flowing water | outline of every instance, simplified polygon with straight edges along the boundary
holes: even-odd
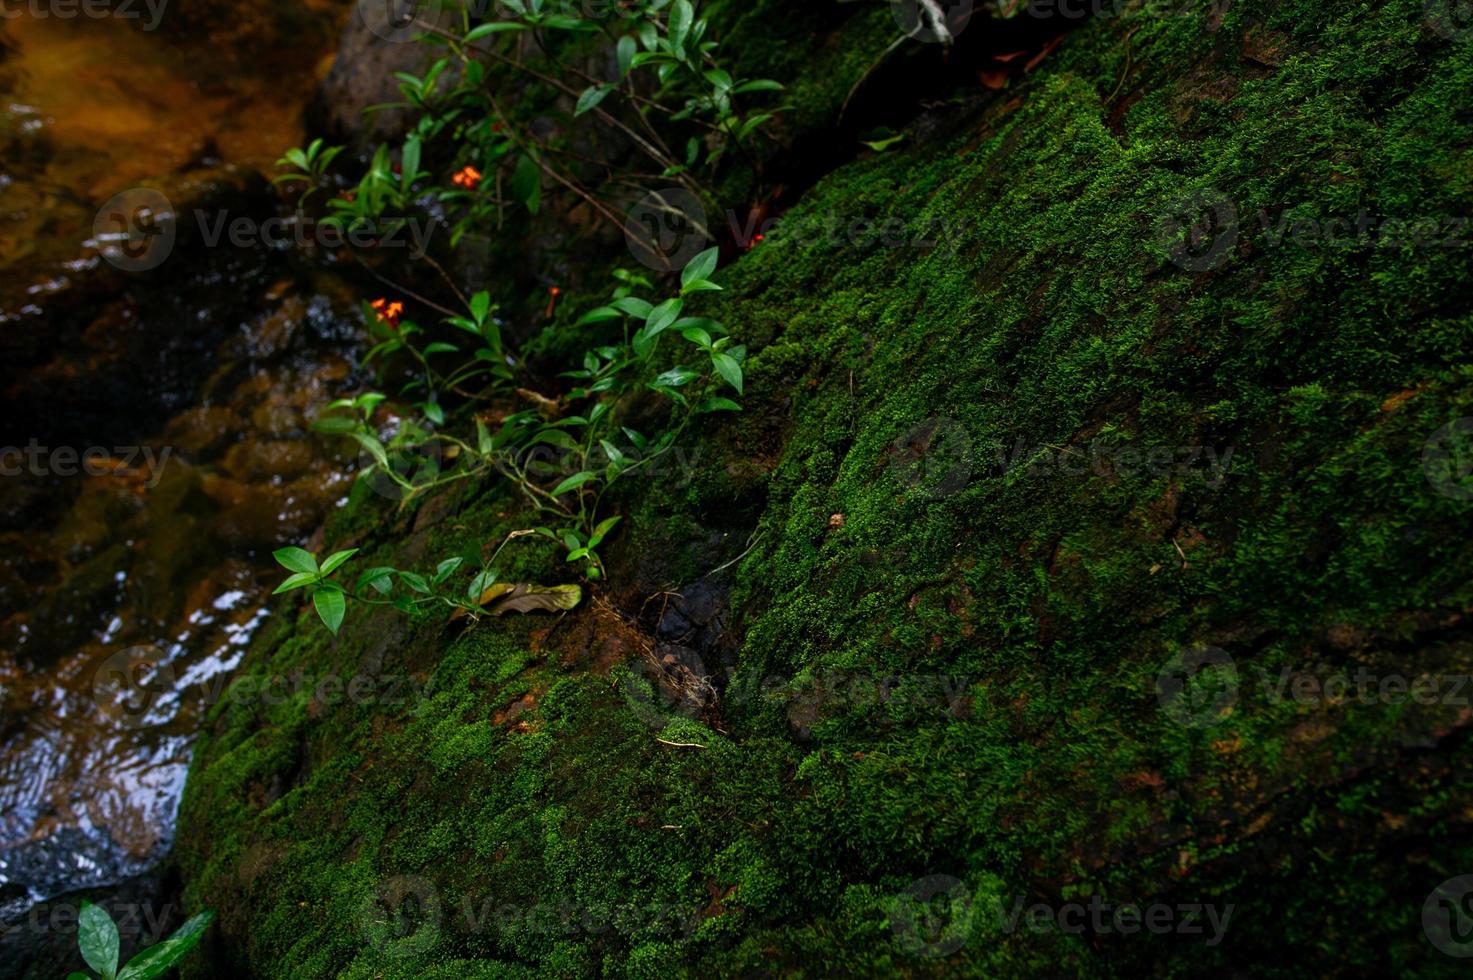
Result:
[[[194,736],[253,635],[268,621],[273,547],[306,540],[346,493],[348,463],[308,430],[308,415],[353,381],[357,293],[333,257],[273,244],[180,247],[152,270],[127,271],[108,261],[93,222],[111,195],[149,179],[180,212],[268,216],[282,205],[261,176],[285,147],[300,144],[302,107],[332,50],[341,3],[297,4],[311,28],[262,25],[261,4],[198,6],[235,31],[168,33],[166,8],[157,32],[125,20],[25,16],[0,22],[0,479],[0,917],[62,892],[119,881],[157,863],[168,847]],[[247,17],[259,33],[240,33]]]

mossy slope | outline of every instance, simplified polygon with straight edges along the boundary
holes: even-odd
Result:
[[[1274,695],[1283,671],[1384,677],[1470,674],[1470,502],[1427,479],[1422,448],[1440,426],[1473,413],[1469,232],[1463,245],[1296,241],[1279,223],[1367,214],[1409,220],[1473,214],[1473,43],[1440,34],[1421,4],[1258,3],[1218,11],[1138,12],[1089,24],[1009,91],[937,110],[915,130],[950,132],[851,163],[816,186],[777,230],[726,274],[723,317],[751,350],[747,412],[707,434],[696,480],[678,491],[645,485],[622,501],[631,517],[610,569],[615,584],[658,545],[680,585],[699,575],[705,529],[757,518],[731,606],[742,641],[735,674],[723,679],[722,733],[674,715],[617,661],[618,629],[599,636],[542,621],[496,622],[463,635],[364,616],[332,642],[303,613],[258,642],[245,673],[409,677],[423,692],[404,704],[313,706],[306,697],[222,705],[197,755],[184,807],[179,855],[192,903],[221,909],[206,975],[418,977],[757,975],[1307,974],[1451,976],[1458,965],[1422,935],[1422,902],[1442,880],[1471,871],[1468,710],[1454,698],[1309,704]],[[328,532],[407,563],[521,526],[502,490],[483,486],[430,502],[379,531],[374,508],[357,507]],[[1210,903],[1233,912],[1220,943],[1203,936],[1009,928],[1014,901],[1059,907],[1097,897],[1112,903]],[[1190,195],[1237,211],[1237,235],[1220,256],[1179,268],[1161,242],[1162,222]],[[1237,699],[1191,713],[1156,693],[1163,666],[1205,645],[1232,660]],[[952,927],[934,934],[908,893],[951,889]],[[553,553],[521,551],[515,574],[551,581],[563,573]]]

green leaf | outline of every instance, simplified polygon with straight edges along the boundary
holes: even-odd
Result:
[[[332,633],[337,634],[343,620],[346,608],[346,600],[344,594],[336,590],[323,588],[313,593],[313,604],[322,621]]]
[[[868,140],[860,140],[863,145],[877,152],[882,152],[891,146],[905,139],[907,134],[901,133],[893,136]]]
[[[624,314],[620,310],[612,306],[602,306],[589,311],[576,321],[575,326],[580,326],[602,322],[620,318]]]
[[[644,330],[647,338],[652,339],[657,336],[673,323],[679,316],[683,303],[680,299],[669,299],[652,309],[646,319]]]
[[[301,572],[294,574],[286,579],[272,592],[273,596],[297,589],[316,581],[319,576],[314,572]]]
[[[207,911],[190,919],[168,939],[136,955],[118,975],[116,980],[153,980],[162,976],[173,967],[192,949],[197,945],[213,916],[213,911]]]
[[[637,318],[647,318],[654,308],[653,305],[642,299],[633,296],[621,298],[611,305],[617,310]]]
[[[469,307],[475,322],[479,324],[485,320],[490,310],[490,296],[488,291],[481,291],[472,296],[469,303]]]
[[[682,50],[686,39],[689,34],[694,17],[694,10],[689,0],[675,0],[671,12],[669,20],[669,41],[672,47],[678,51]]]
[[[471,581],[466,590],[466,596],[475,601],[489,588],[496,583],[499,573],[494,569],[487,569],[477,574]]]
[[[618,40],[616,47],[617,59],[620,79],[627,76],[631,68],[633,59],[637,51],[637,42],[633,36],[625,35]]]
[[[400,571],[398,573],[401,579],[413,589],[418,592],[425,594],[429,594],[431,590],[428,583],[424,577],[414,572]]]
[[[353,432],[352,436],[373,458],[378,465],[387,468],[389,463],[386,451],[381,442],[373,435],[362,432]]]
[[[477,417],[476,422],[477,443],[478,451],[483,455],[490,455],[494,450],[495,446],[494,439],[482,421]]]
[[[297,572],[314,573],[318,572],[318,565],[314,555],[301,548],[292,546],[279,549],[273,552],[273,556],[279,564],[291,571]]]
[[[392,589],[392,576],[397,569],[386,566],[379,566],[364,571],[358,578],[356,588],[360,589],[366,586],[371,587],[382,594],[388,595]]]
[[[428,344],[422,353],[426,356],[439,353],[459,352],[460,348],[453,344],[441,341]]]
[[[709,350],[712,346],[712,338],[705,330],[699,327],[688,327],[681,331],[682,336],[686,339],[696,344],[704,349]]]
[[[714,351],[711,355],[713,365],[719,374],[736,390],[739,395],[743,393],[743,374],[741,365],[736,359],[728,354]]]
[[[93,903],[82,900],[78,926],[78,942],[81,954],[88,965],[101,974],[104,980],[112,980],[117,972],[120,941],[117,928],[109,914]]]
[[[531,213],[537,214],[540,207],[541,171],[535,160],[525,154],[520,159],[515,169],[511,183],[511,191],[515,199],[521,201]]]
[[[600,439],[600,445],[609,459],[611,463],[617,466],[622,466],[626,457],[619,449],[606,439]]]
[[[594,85],[583,91],[578,100],[574,112],[574,116],[580,116],[594,109],[605,99],[612,89],[605,85]]]
[[[520,23],[504,21],[496,21],[481,25],[473,29],[464,37],[463,42],[467,44],[499,32],[526,30],[527,26]]]
[[[320,570],[321,574],[325,576],[335,570],[357,553],[359,549],[354,548],[343,551],[336,552],[323,561]]]
[[[776,91],[783,90],[784,86],[775,80],[767,79],[758,79],[744,82],[736,86],[732,91],[736,94],[742,94],[760,91]]]
[[[345,434],[358,428],[358,421],[350,416],[329,415],[319,417],[311,427],[316,431],[328,434]]]
[[[721,92],[731,91],[733,81],[729,73],[719,68],[714,68],[703,71],[703,77],[712,84],[714,88]]]
[[[734,401],[723,397],[712,396],[702,400],[695,408],[695,412],[699,414],[720,411],[742,411],[741,405]]]
[[[598,474],[590,471],[582,471],[562,481],[552,492],[552,496],[556,497],[598,478]]]
[[[621,516],[613,516],[601,522],[595,527],[589,542],[589,548],[595,548],[602,542],[609,531],[621,520]]]
[[[655,387],[677,387],[685,385],[701,376],[699,372],[686,367],[676,367],[662,373],[651,382]]]
[[[438,584],[442,583],[459,568],[464,561],[463,557],[456,556],[442,561],[437,565],[436,572],[432,580],[434,584]]]
[[[599,28],[589,22],[572,16],[555,14],[545,17],[541,22],[542,26],[558,29],[584,31],[594,31]]]
[[[708,279],[715,270],[719,260],[719,247],[712,247],[698,254],[688,262],[682,272],[682,287],[694,281]]]
[[[709,280],[703,279],[694,279],[682,286],[682,293],[685,294],[704,291],[722,291],[724,288]]]
[[[417,174],[421,157],[421,144],[419,138],[411,136],[405,142],[401,156],[401,187],[404,192],[408,193]]]

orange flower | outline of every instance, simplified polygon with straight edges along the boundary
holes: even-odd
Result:
[[[466,166],[452,177],[452,183],[468,190],[474,190],[479,184],[482,178],[481,173],[472,166]]]
[[[384,298],[375,299],[370,305],[372,309],[376,312],[380,320],[392,326],[398,326],[404,311],[404,305],[398,301],[391,302]]]

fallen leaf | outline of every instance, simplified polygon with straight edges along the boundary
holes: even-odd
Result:
[[[562,611],[574,609],[582,599],[582,588],[577,585],[562,585],[549,587],[527,584],[519,584],[487,610],[489,615],[498,616],[513,612],[520,613],[535,611]]]
[[[499,616],[509,613],[524,613],[536,611],[552,612],[570,610],[578,605],[582,597],[582,588],[577,585],[562,585],[549,587],[524,583],[520,584],[498,583],[487,588],[477,600],[477,604],[484,607],[494,602],[486,611],[486,615]],[[456,609],[449,618],[452,622],[468,614],[467,609]]]

